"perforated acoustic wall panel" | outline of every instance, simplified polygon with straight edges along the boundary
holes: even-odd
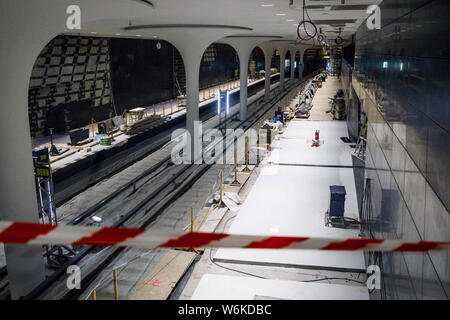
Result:
[[[29,88],[29,113],[31,134],[39,136],[47,133],[47,129],[51,124],[57,131],[64,131],[85,125],[74,110],[97,108],[96,112],[90,115],[96,116],[98,121],[108,117],[112,110],[110,84],[109,46],[108,39],[102,38],[68,36],[62,35],[55,38],[47,44],[38,57],[33,68]]]

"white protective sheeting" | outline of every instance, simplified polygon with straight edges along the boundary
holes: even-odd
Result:
[[[362,285],[342,285],[312,282],[302,282],[283,280],[270,280],[247,277],[205,274],[200,281],[191,299],[194,300],[250,300],[273,299],[300,300],[368,300],[369,296],[366,287]]]
[[[350,148],[349,143],[345,143],[339,138],[348,136],[346,122],[328,121],[291,121],[283,134],[281,135],[279,140],[272,144],[273,150],[269,158],[269,162],[278,163],[298,164],[319,165],[331,165],[352,166],[351,154],[354,149]],[[311,147],[312,141],[316,130],[319,130],[321,147]]]
[[[329,185],[342,185],[346,187],[345,217],[358,218],[358,210],[353,168],[316,167],[293,165],[268,165],[262,169],[260,175],[230,228],[228,233],[243,234],[280,235],[326,237],[357,237],[360,231],[326,227],[324,223],[324,215],[329,206]],[[296,134],[299,138],[281,140],[280,158],[287,163],[304,163],[317,164],[313,157],[320,158],[322,164],[336,164],[340,162],[348,165],[351,160],[351,148],[345,149],[339,137],[347,135],[342,132],[345,122],[324,122],[291,122],[288,126],[288,135]],[[295,266],[343,270],[366,270],[362,252],[350,252],[278,249],[274,250],[252,249],[219,249],[214,258],[219,261],[240,262],[259,264]],[[321,139],[325,139],[325,144],[317,148],[306,147],[302,153],[285,144],[296,144],[299,149],[305,145],[305,135],[314,133],[313,127],[321,130]],[[312,157],[310,153],[322,152]],[[329,143],[328,152],[323,148]]]

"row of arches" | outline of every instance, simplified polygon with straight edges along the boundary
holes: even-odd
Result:
[[[47,44],[36,59],[30,79],[28,103],[31,136],[47,136],[49,127],[57,128],[55,133],[83,126],[83,119],[78,118],[85,116],[86,125],[95,114],[95,120],[101,121],[113,114],[120,114],[126,109],[137,107],[146,107],[172,100],[181,95],[186,95],[186,74],[184,60],[177,48],[168,41],[85,37],[58,36]],[[238,51],[231,45],[224,43],[213,43],[204,52],[200,65],[199,80],[200,102],[209,99],[223,86],[234,89],[238,87],[241,70]],[[285,66],[280,66],[282,52],[276,49],[272,52],[270,64],[272,76],[278,77],[283,68],[285,78],[290,78],[292,66],[295,70],[294,76],[299,77],[300,53],[296,50],[295,59],[291,61],[291,50],[287,50],[284,56]],[[265,75],[265,55],[260,46],[255,46],[250,53],[247,64],[247,84],[264,79]],[[64,107],[77,119],[70,119],[71,125],[63,124]],[[96,112],[72,112],[78,108],[88,109],[92,108]]]

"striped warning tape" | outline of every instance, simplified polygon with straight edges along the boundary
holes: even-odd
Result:
[[[116,228],[102,227],[104,228],[59,225],[55,226],[33,223],[9,222],[1,221],[0,226],[0,242],[15,244],[69,244],[77,246],[85,245],[108,246],[123,246],[143,248],[168,247],[187,248],[212,247],[229,248],[295,249],[335,250],[350,251],[360,250],[377,251],[405,251],[420,252],[434,250],[443,250],[450,249],[450,242],[443,242],[421,241],[414,243],[409,243],[393,240],[354,238],[322,238],[279,236],[245,235],[235,234],[190,232],[190,233],[152,231],[144,229]]]

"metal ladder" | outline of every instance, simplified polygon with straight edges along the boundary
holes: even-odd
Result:
[[[367,142],[366,138],[367,126],[367,119],[363,125],[363,129],[360,134],[357,140],[356,147],[354,152],[353,155],[362,161],[365,161],[366,148]]]

